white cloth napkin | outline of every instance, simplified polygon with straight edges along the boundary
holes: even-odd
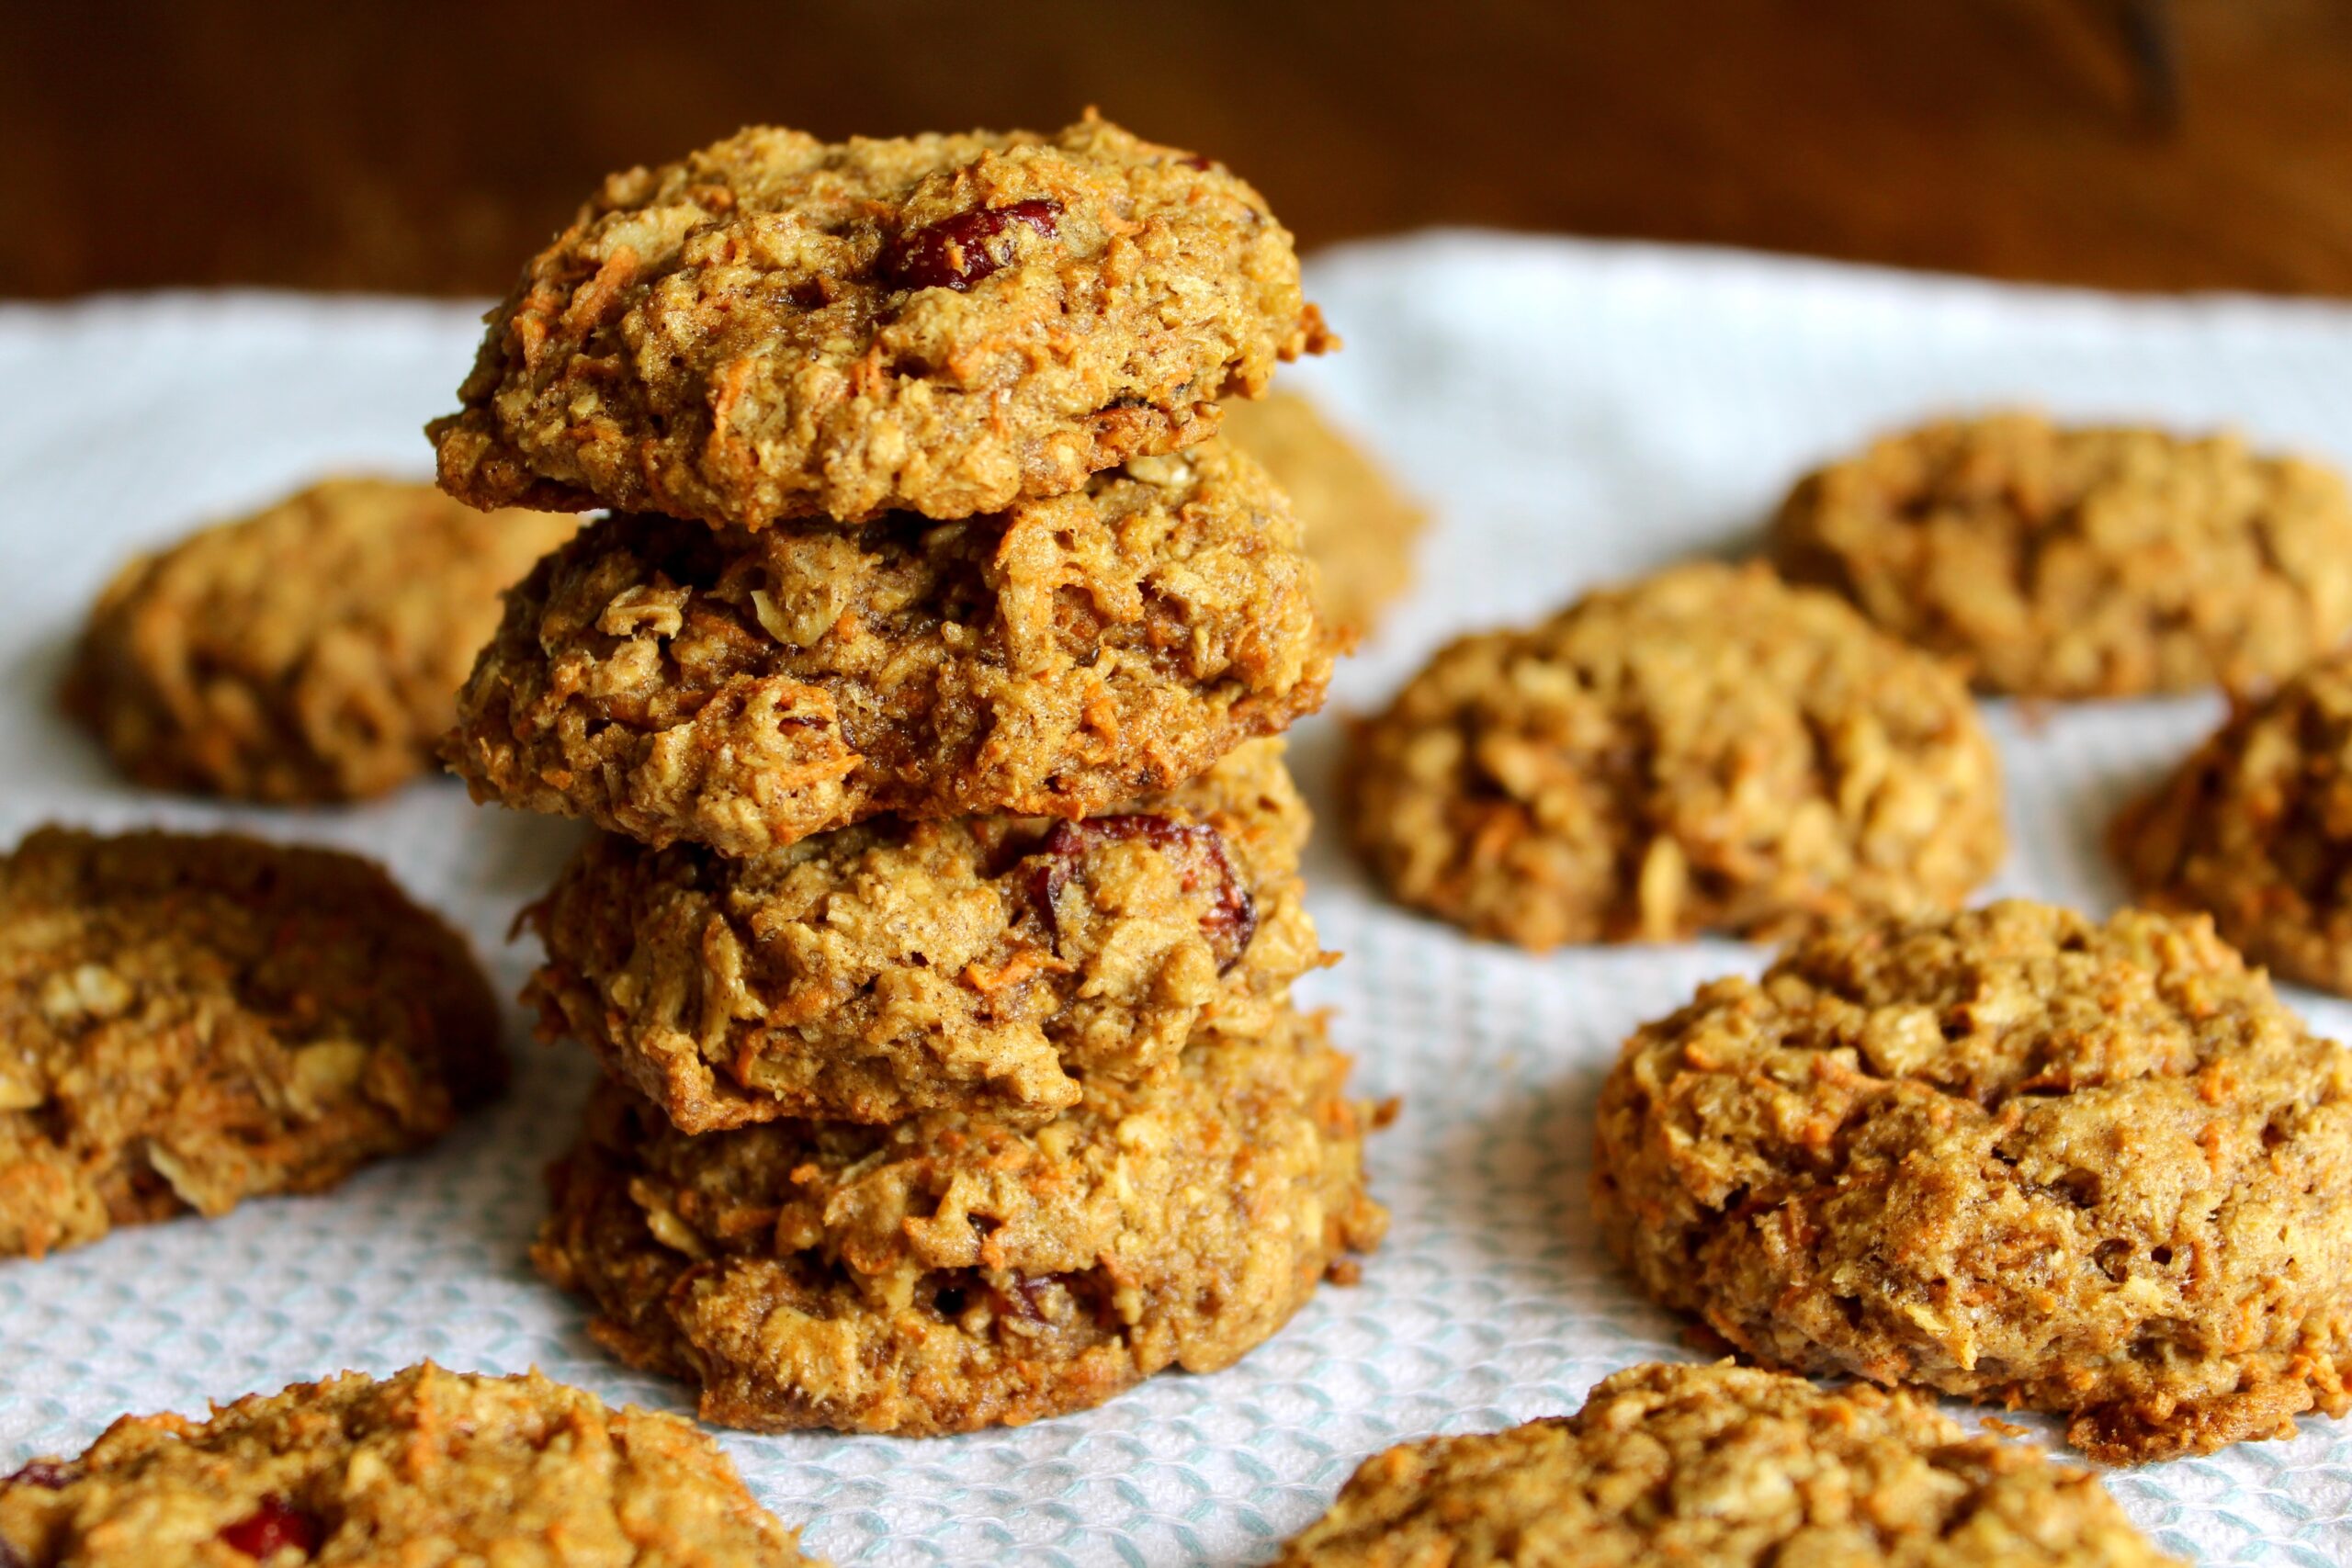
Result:
[[[1691,553],[1740,547],[1798,469],[1882,428],[1936,411],[2030,400],[2065,415],[2241,425],[2259,438],[2352,462],[2352,308],[2238,299],[2128,300],[1699,251],[1436,233],[1329,252],[1309,270],[1347,352],[1288,373],[1385,455],[1436,511],[1414,595],[1340,681],[1334,708],[1373,705],[1457,630],[1537,615],[1591,585]],[[1328,1289],[1282,1334],[1224,1374],[1163,1376],[1090,1414],[956,1439],[726,1437],[756,1493],[839,1562],[1256,1563],[1317,1515],[1360,1459],[1404,1438],[1485,1429],[1575,1407],[1598,1377],[1642,1359],[1685,1356],[1675,1324],[1628,1290],[1596,1245],[1583,1199],[1592,1096],[1621,1037],[1716,973],[1759,964],[1761,952],[1730,943],[1521,956],[1380,904],[1325,830],[1309,863],[1315,915],[1347,961],[1301,989],[1333,1009],[1366,1094],[1403,1096],[1406,1112],[1371,1156],[1394,1228],[1356,1289]],[[344,466],[424,473],[421,422],[449,408],[479,330],[469,309],[408,302],[216,293],[0,309],[0,842],[43,820],[233,826],[366,852],[470,931],[511,995],[530,960],[503,939],[512,912],[550,881],[575,828],[471,806],[446,781],[364,809],[264,813],[145,795],[119,783],[50,703],[62,655],[94,592],[124,554]],[[588,1074],[580,1051],[527,1044],[515,1020],[516,1093],[430,1154],[374,1168],[332,1197],[252,1202],[226,1219],[127,1230],[90,1248],[0,1264],[0,1474],[32,1452],[79,1450],[119,1413],[182,1408],[354,1367],[384,1373],[426,1356],[457,1369],[545,1371],[615,1398],[684,1410],[681,1388],[623,1370],[585,1337],[582,1309],[537,1280],[523,1256],[542,1212],[538,1170],[569,1135]],[[2014,851],[1995,888],[2108,908],[2121,891],[2098,850],[2108,814],[2215,721],[2219,702],[2207,698],[1993,715],[2010,777]],[[2307,1419],[2298,1438],[2109,1475],[2123,1506],[2166,1547],[2213,1562],[2319,1564],[2352,1556],[2352,1424]],[[1324,801],[1338,737],[1328,713],[1296,730],[1293,755],[1313,798]],[[2352,1030],[2352,1008],[2290,992],[2324,1031]]]

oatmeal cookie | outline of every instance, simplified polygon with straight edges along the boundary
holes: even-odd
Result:
[[[1324,1518],[1289,1543],[1275,1568],[1570,1568],[1678,1564],[1691,1568],[1765,1568],[1771,1564],[1866,1564],[1902,1568],[2157,1568],[2176,1563],[2140,1535],[2090,1472],[2052,1463],[2037,1449],[1969,1434],[1928,1404],[1863,1386],[1827,1393],[1799,1379],[1749,1369],[1654,1364],[1623,1370],[1596,1386],[1576,1416],[1534,1421],[1497,1434],[1425,1439],[1390,1449],[1362,1464]]]
[[[1772,551],[1785,573],[1842,592],[1884,629],[1967,664],[1981,690],[2057,698],[2119,696],[2282,677],[2352,632],[2352,500],[2336,472],[2308,460],[2253,454],[2228,434],[2190,440],[2151,429],[2055,426],[2035,414],[2017,412],[1931,424],[1880,440],[1857,457],[1826,467],[1799,482],[1773,523]]]
[[[1600,1098],[1593,1195],[1602,1232],[1648,1292],[1769,1367],[1927,1386],[1962,1397],[2068,1414],[2068,1439],[2102,1461],[2140,1461],[2291,1433],[2297,1413],[2352,1409],[2352,1055],[2310,1033],[2206,922],[2127,909],[2102,925],[2049,906],[2010,901],[1964,914],[1836,927],[1791,946],[1759,981],[1724,979],[1628,1042]]]
[[[0,862],[0,1257],[89,1243],[117,1225],[160,1220],[188,1211],[217,1216],[250,1195],[324,1190],[371,1159],[428,1144],[504,1084],[496,1005],[462,939],[406,897],[375,864],[334,851],[276,846],[247,839],[143,832],[107,838],[52,827],[36,831]]]
[[[576,815],[659,847],[680,839],[749,856],[888,811],[922,818],[993,812],[1077,818],[1192,778],[1246,739],[1276,732],[1322,701],[1332,649],[1312,610],[1312,575],[1286,503],[1258,466],[1216,444],[1097,476],[1082,491],[944,525],[903,514],[858,531],[815,525],[748,532],[645,516],[615,516],[591,525],[509,596],[505,619],[459,698],[460,721],[444,753],[481,797],[535,811]]]
[[[1424,510],[1403,493],[1367,453],[1327,421],[1306,397],[1277,391],[1258,401],[1236,401],[1226,406],[1223,432],[1230,443],[1261,462],[1289,497],[1318,577],[1318,606],[1327,623],[1368,636],[1383,610],[1410,585],[1414,547],[1428,521]]]
[[[1217,397],[1259,395],[1278,362],[1329,344],[1318,316],[1302,299],[1293,242],[1256,192],[1216,164],[1091,118],[1052,135],[980,133],[827,144],[794,131],[755,127],[664,167],[616,175],[529,266],[491,324],[458,412],[431,425],[445,488],[477,505],[603,506],[758,528],[778,518],[818,515],[858,521],[897,509],[953,519],[1076,489],[1091,472],[1194,443],[1216,430]]]
[[[1076,822],[1006,817],[869,822],[738,862],[692,845],[654,851],[609,834],[589,842],[531,918],[548,952],[526,997],[540,1009],[545,1036],[576,1035],[687,1133],[790,1116],[878,1122],[951,1107],[1040,1121],[1080,1102],[1082,1077],[1137,1078],[1172,1060],[1195,1031],[1212,1019],[1245,1032],[1268,1028],[1292,981],[1320,959],[1296,870],[1310,820],[1283,764],[1281,741],[1248,743],[1192,784]]]
[[[522,510],[483,514],[423,484],[341,477],[318,483],[245,519],[203,529],[168,548],[130,561],[107,585],[95,606],[61,695],[66,710],[93,731],[129,776],[146,786],[280,803],[341,801],[383,795],[430,768],[474,654],[499,623],[499,595],[573,531],[573,518]]]
[[[796,1550],[796,1537],[756,1503],[722,1451],[687,1421],[631,1407],[615,1411],[592,1394],[536,1374],[507,1378],[450,1372],[426,1362],[379,1381],[356,1372],[218,1406],[201,1422],[173,1414],[121,1417],[77,1460],[37,1459],[0,1483],[0,1561],[25,1568],[224,1568],[232,1563],[360,1565],[494,1563],[504,1568],[776,1568],[811,1563]]]
[[[1093,1405],[1171,1363],[1195,1372],[1223,1369],[1277,1330],[1327,1274],[1352,1271],[1345,1254],[1376,1245],[1385,1215],[1364,1193],[1361,1159],[1363,1110],[1342,1096],[1347,1059],[1329,1048],[1317,1021],[1286,1013],[1268,1036],[1201,1035],[1170,1073],[1143,1087],[1089,1078],[1081,1102],[1043,1127],[1021,1131],[979,1112],[932,1111],[888,1127],[783,1121],[693,1137],[677,1133],[655,1108],[607,1079],[594,1093],[585,1137],[551,1173],[554,1210],[534,1256],[544,1274],[594,1301],[594,1335],[629,1364],[699,1382],[704,1419],[763,1431],[811,1427],[922,1435],[1013,1424]]]
[[[2112,853],[2144,901],[2159,908],[2209,912],[2220,934],[2258,963],[2290,979],[2352,996],[2352,653],[2337,653],[2312,663],[2264,698],[2237,700],[2232,716],[2159,787],[2119,814],[2111,833]]]
[[[1347,818],[1356,849],[1396,898],[1484,935],[1540,951],[1566,942],[1675,940],[1711,931],[1754,936],[1789,933],[1826,917],[1951,907],[1996,868],[2005,846],[1997,760],[1960,679],[1932,659],[1883,637],[1831,595],[1785,587],[1766,570],[1698,563],[1587,597],[1533,628],[1466,637],[1440,652],[1381,715],[1352,730]]]

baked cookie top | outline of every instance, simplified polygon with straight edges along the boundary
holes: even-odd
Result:
[[[1310,820],[1283,764],[1280,740],[1247,743],[1193,783],[1076,822],[996,816],[911,822],[887,818],[736,862],[693,845],[653,851],[609,834],[585,844],[553,891],[530,914],[548,953],[528,987],[548,1038],[572,1033],[690,1134],[791,1115],[877,1122],[950,1107],[1042,1121],[1079,1102],[1086,1077],[1137,1077],[1164,1067],[1208,1021],[1244,1030],[1268,1028],[1292,981],[1321,958],[1296,872]]]
[[[2290,1433],[2298,1412],[2352,1409],[2352,1055],[2308,1032],[2206,922],[2127,909],[2102,925],[2049,906],[2010,901],[1958,915],[1839,926],[1789,947],[1759,981],[1723,979],[1629,1040],[1600,1098],[1593,1198],[1604,1235],[1650,1292],[1770,1367],[1925,1385],[1957,1395],[2069,1414],[2069,1440],[2101,1460],[2135,1462]]]
[[[516,510],[483,514],[425,485],[346,476],[324,480],[243,519],[206,528],[123,567],[95,604],[62,694],[64,707],[97,736],[127,775],[146,786],[284,803],[357,799],[384,794],[433,766],[435,744],[454,719],[456,695],[479,649],[498,624],[500,594],[574,530],[571,517]]]
[[[458,413],[432,424],[444,487],[478,505],[605,506],[757,528],[784,516],[865,519],[896,508],[951,519],[1076,489],[1091,471],[1193,443],[1216,430],[1217,397],[1259,395],[1279,361],[1325,347],[1328,334],[1301,294],[1293,241],[1254,190],[1216,164],[1091,118],[1051,135],[976,133],[827,144],[789,130],[751,128],[674,164],[613,175],[496,309]]]
[[[1483,1568],[1489,1564],[1688,1565],[1691,1568],[1770,1568],[1771,1564],[1842,1563],[1933,1568],[2042,1564],[2062,1568],[2155,1568],[2175,1562],[2139,1534],[2089,1472],[2052,1464],[2039,1450],[1969,1434],[1928,1404],[1860,1385],[1826,1393],[1797,1378],[1735,1367],[1647,1364],[1621,1371],[1596,1386],[1578,1413],[1487,1435],[1431,1438],[1390,1449],[1363,1463],[1324,1518],[1289,1543],[1276,1568]]]
[[[1997,758],[1960,679],[1936,660],[1883,636],[1832,595],[1788,588],[1763,568],[1696,563],[1588,596],[1534,627],[1471,636],[1444,648],[1381,715],[1354,728],[1347,777],[1347,820],[1356,848],[1394,897],[1484,935],[1539,950],[1567,942],[1676,940],[1710,931],[1757,936],[1787,933],[1826,917],[1953,906],[1996,866],[2005,847]]]
[[[1981,690],[2059,698],[2118,696],[2282,677],[2352,632],[2352,500],[2336,472],[2309,460],[2253,454],[2233,434],[2187,438],[2147,428],[2060,427],[2031,412],[1937,423],[1889,436],[1804,479],[1785,501],[1772,527],[1772,554],[1790,577],[1838,589],[1891,633],[1965,662]]]
[[[47,827],[0,860],[0,1257],[91,1242],[116,1225],[158,1220],[190,1210],[217,1216],[250,1195],[322,1190],[371,1158],[423,1145],[448,1130],[459,1111],[492,1096],[505,1081],[495,1003],[462,938],[406,898],[376,864],[337,852],[273,845],[248,839],[141,832],[109,838]]]
[[[1077,492],[943,525],[903,513],[857,531],[820,525],[747,531],[629,514],[594,523],[509,596],[504,621],[467,682],[445,755],[481,799],[577,817],[658,846],[684,839],[748,856],[888,811],[922,818],[996,811],[1076,818],[1192,778],[1244,739],[1275,732],[1320,704],[1332,661],[1289,507],[1256,464],[1216,443],[1097,475]]]
[[[2229,719],[2157,788],[2120,813],[2110,834],[2112,852],[2143,901],[2161,908],[2208,912],[2220,933],[2256,961],[2291,980],[2352,995],[2352,654],[2337,653],[2314,661],[2260,700],[2238,700]]]
[[[505,1379],[447,1371],[425,1362],[379,1381],[356,1373],[239,1399],[198,1421],[170,1414],[120,1418],[78,1460],[37,1460],[0,1483],[0,1560],[27,1568],[222,1568],[249,1561],[278,1568],[290,1564],[497,1563],[502,1568],[788,1568],[807,1563],[790,1532],[756,1503],[722,1451],[688,1422],[653,1412],[609,1408],[591,1393],[531,1374]]]
[[[1347,1059],[1328,1047],[1318,1022],[1285,1012],[1264,1036],[1201,1035],[1170,1072],[1143,1086],[1089,1078],[1081,1102],[1039,1128],[1015,1128],[983,1113],[930,1111],[888,1127],[783,1121],[693,1137],[677,1133],[658,1111],[607,1078],[594,1094],[585,1137],[551,1175],[554,1210],[534,1256],[544,1274],[594,1301],[593,1334],[630,1364],[699,1382],[705,1420],[765,1431],[813,1427],[921,1436],[1012,1424],[1091,1406],[1170,1363],[1198,1372],[1226,1367],[1282,1326],[1327,1273],[1351,1274],[1346,1253],[1376,1245],[1385,1218],[1363,1188],[1363,1110],[1343,1097]]]
[[[1289,497],[1304,535],[1306,552],[1317,568],[1319,609],[1326,622],[1349,633],[1371,635],[1384,609],[1405,592],[1412,580],[1414,547],[1428,521],[1427,514],[1358,444],[1326,420],[1310,399],[1276,390],[1257,401],[1236,400],[1225,406],[1223,434],[1230,443],[1260,462]]]

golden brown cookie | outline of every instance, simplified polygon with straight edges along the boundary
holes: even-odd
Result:
[[[1311,400],[1296,394],[1276,391],[1257,401],[1236,400],[1225,406],[1223,433],[1231,444],[1258,460],[1288,495],[1318,575],[1318,606],[1326,622],[1351,632],[1370,636],[1381,614],[1411,583],[1414,547],[1427,522],[1426,512],[1404,493],[1369,455],[1323,417]]]
[[[1969,1434],[1928,1404],[1863,1386],[1826,1393],[1799,1379],[1724,1364],[1712,1367],[1653,1364],[1621,1371],[1596,1386],[1578,1413],[1487,1435],[1430,1438],[1390,1449],[1362,1464],[1324,1518],[1289,1543],[1275,1568],[1767,1568],[1777,1563],[1904,1568],[2157,1568],[2177,1563],[2141,1536],[2089,1472],[2053,1464],[2036,1449]]]
[[[62,694],[65,708],[98,737],[125,773],[146,786],[284,803],[346,800],[382,795],[430,768],[474,654],[499,623],[499,595],[574,530],[571,517],[516,510],[484,514],[424,485],[366,478],[331,478],[244,519],[202,529],[166,549],[131,560],[107,586],[93,611]]]
[[[700,1382],[704,1419],[763,1431],[812,1427],[924,1435],[1014,1424],[1093,1405],[1170,1364],[1202,1372],[1227,1366],[1277,1330],[1349,1253],[1376,1245],[1385,1218],[1363,1188],[1363,1111],[1342,1094],[1348,1060],[1329,1048],[1317,1021],[1286,1013],[1258,1038],[1204,1033],[1170,1074],[1142,1087],[1088,1079],[1082,1102],[1039,1128],[1014,1129],[981,1112],[931,1111],[885,1128],[787,1121],[692,1137],[677,1133],[656,1109],[607,1079],[592,1100],[586,1136],[551,1175],[554,1210],[534,1255],[543,1273],[594,1303],[594,1335],[630,1364]]]
[[[1841,925],[1792,945],[1759,981],[1726,978],[1629,1040],[1600,1098],[1593,1195],[1602,1231],[1647,1291],[1769,1367],[1927,1386],[1963,1397],[2067,1414],[2069,1440],[2107,1461],[2142,1461],[2290,1433],[2298,1413],[2352,1409],[2352,1055],[2311,1034],[2204,922],[2128,909],[2102,925],[2050,906],[2011,901],[1958,915]]]
[[[996,811],[1076,818],[1192,778],[1244,739],[1275,732],[1320,704],[1332,660],[1288,506],[1259,467],[1216,443],[1096,476],[1081,491],[944,525],[904,514],[854,531],[817,524],[747,532],[644,516],[605,518],[548,560],[509,599],[505,620],[466,686],[447,755],[481,799],[578,817],[658,846],[684,839],[749,856],[888,811],[925,818]]]
[[[121,1417],[80,1458],[37,1460],[0,1483],[0,1560],[15,1568],[225,1568],[252,1562],[274,1568],[313,1562],[351,1568],[480,1564],[506,1568],[819,1568],[797,1551],[796,1537],[756,1503],[722,1451],[689,1423],[663,1414],[608,1407],[594,1395],[537,1375],[505,1378],[450,1372],[424,1362],[379,1382],[357,1373],[238,1399],[198,1422],[175,1414]]]
[[[608,1068],[692,1134],[787,1116],[880,1122],[946,1108],[1043,1121],[1080,1101],[1082,1078],[1138,1078],[1170,1063],[1194,1032],[1213,1021],[1247,1032],[1269,1028],[1294,979],[1321,958],[1296,872],[1310,821],[1283,763],[1281,741],[1249,742],[1193,784],[1076,822],[993,816],[911,823],[888,818],[736,862],[693,845],[654,851],[609,834],[590,841],[531,918],[548,952],[526,997],[540,1009],[546,1036],[573,1035],[594,1045]]]
[[[2220,933],[2255,961],[2289,979],[2352,995],[2352,654],[2337,653],[2313,662],[2260,700],[2239,700],[2230,718],[2159,787],[2120,813],[2109,836],[2114,855],[2143,900],[2158,908],[2207,911]]]
[[[2352,632],[2352,502],[2340,475],[2312,461],[2252,454],[2232,434],[2189,439],[2150,429],[2056,426],[2030,412],[1939,423],[1881,439],[1860,455],[1809,474],[1785,501],[1773,526],[1772,553],[1786,574],[1843,592],[1885,630],[1966,664],[1981,690],[2059,698],[2116,696],[2279,678]]]
[[[505,1082],[495,1003],[462,938],[408,900],[376,864],[334,851],[271,845],[249,839],[141,832],[108,839],[53,827],[36,831],[0,862],[0,1258],[88,1243],[118,1225],[159,1220],[189,1211],[218,1216],[250,1195],[324,1190],[371,1159],[429,1144]]]
[[[1996,867],[2005,845],[1997,759],[1959,678],[1935,660],[1883,637],[1832,595],[1786,587],[1763,568],[1699,563],[1586,597],[1535,627],[1466,637],[1441,651],[1381,715],[1353,728],[1344,804],[1355,847],[1395,897],[1484,935],[1539,950],[1567,942],[1675,940],[1711,931],[1755,936],[1786,934],[1826,917],[1952,907]]]
[[[865,519],[893,509],[957,518],[1077,489],[1092,471],[1191,444],[1216,431],[1216,398],[1260,394],[1278,361],[1326,346],[1321,321],[1301,297],[1293,242],[1255,191],[1218,165],[1091,118],[1052,135],[982,133],[826,144],[792,130],[752,128],[670,165],[616,175],[539,256],[496,312],[457,413],[432,425],[444,487],[476,504],[617,508],[756,528],[788,516]]]

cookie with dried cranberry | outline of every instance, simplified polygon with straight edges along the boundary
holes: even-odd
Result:
[[[222,1568],[231,1563],[435,1564],[491,1562],[522,1568],[792,1568],[809,1563],[789,1531],[754,1500],[723,1451],[688,1422],[661,1413],[609,1407],[593,1394],[533,1374],[503,1378],[447,1371],[426,1361],[379,1381],[356,1372],[218,1405],[201,1421],[173,1414],[119,1418],[79,1458],[36,1460],[0,1483],[0,1561],[23,1568]]]
[[[2288,979],[2352,996],[2352,653],[2340,652],[2314,661],[2265,696],[2239,698],[2228,720],[2155,789],[2120,813],[2109,832],[2112,852],[2143,902],[2159,908],[2209,913],[2220,933],[2252,959]]]
[[[1225,406],[1223,434],[1230,443],[1262,464],[1289,497],[1304,535],[1306,550],[1318,570],[1318,605],[1327,622],[1357,634],[1370,635],[1385,607],[1406,591],[1412,579],[1414,547],[1428,521],[1426,511],[1403,492],[1368,452],[1326,419],[1313,401],[1297,394],[1276,391],[1259,400],[1236,400]]]
[[[2278,680],[2352,634],[2352,498],[2340,473],[2312,460],[2252,452],[2233,434],[2189,438],[2149,428],[2054,425],[2036,413],[2014,412],[1937,423],[1889,436],[1804,479],[1785,501],[1771,529],[1773,557],[1790,577],[1838,590],[1891,634],[1964,663],[1981,690],[2065,699],[2106,697]]]
[[[944,524],[902,513],[858,530],[809,524],[747,531],[637,514],[593,523],[509,596],[505,618],[466,685],[446,755],[480,797],[534,811],[575,815],[656,846],[684,840],[749,856],[886,812],[924,818],[1001,812],[1078,818],[1193,778],[1245,739],[1277,732],[1323,699],[1332,647],[1313,609],[1313,577],[1285,500],[1256,464],[1215,442],[1095,476],[1081,491]]]
[[[789,1116],[877,1122],[953,1107],[1042,1121],[1079,1102],[1085,1077],[1137,1078],[1165,1066],[1204,1024],[1264,1029],[1295,977],[1320,959],[1296,869],[1310,821],[1283,763],[1280,740],[1248,743],[1191,784],[1075,822],[997,816],[917,822],[888,818],[735,862],[694,845],[655,851],[610,834],[590,841],[531,916],[548,952],[528,989],[548,1036],[573,1034],[689,1134]]]
[[[379,867],[346,853],[234,838],[140,832],[107,838],[52,827],[36,831],[0,862],[0,1256],[42,1253],[95,1240],[114,1227],[193,1212],[217,1216],[252,1195],[322,1191],[370,1160],[430,1144],[505,1081],[496,1004],[462,938],[404,897]]]
[[[1396,898],[1486,936],[1539,950],[1571,942],[1682,940],[1703,931],[1773,937],[1840,915],[1951,908],[1995,869],[2005,849],[1998,760],[1961,678],[1935,660],[1883,636],[1832,594],[1786,586],[1766,569],[1697,562],[1587,596],[1535,626],[1469,636],[1442,649],[1381,714],[1353,729],[1344,802],[1355,848]]]
[[[2176,1562],[2140,1535],[2090,1472],[2054,1464],[2039,1450],[1967,1432],[1928,1403],[1860,1385],[1828,1393],[1795,1377],[1736,1367],[1650,1364],[1625,1369],[1596,1385],[1578,1412],[1490,1434],[1425,1438],[1378,1453],[1357,1469],[1325,1517],[1288,1543],[1275,1568],[1485,1568],[1498,1564],[1752,1568],[1775,1563],[1902,1564],[1908,1568],[2161,1568]]]
[[[500,594],[574,530],[571,517],[515,509],[484,514],[424,485],[364,477],[328,479],[242,520],[218,525],[130,563],[108,583],[93,610],[62,694],[65,709],[95,733],[127,775],[147,786],[279,803],[338,801],[381,795],[429,770],[474,655],[498,624]]]
[[[761,1431],[816,1427],[922,1436],[1013,1424],[1093,1405],[1170,1365],[1201,1372],[1226,1367],[1277,1330],[1329,1272],[1345,1278],[1384,1231],[1385,1214],[1365,1193],[1361,1156],[1366,1111],[1344,1097],[1347,1059],[1329,1047],[1318,1021],[1285,1012],[1258,1037],[1204,1032],[1168,1073],[1142,1085],[1088,1078],[1081,1101],[1042,1126],[1013,1126],[982,1111],[933,1111],[888,1126],[785,1121],[689,1137],[654,1107],[608,1079],[594,1091],[584,1136],[551,1174],[554,1210],[534,1255],[544,1274],[594,1303],[594,1337],[630,1364],[699,1382],[704,1419]]]
[[[2352,1051],[2310,1032],[2205,920],[2127,909],[2101,924],[2063,908],[2013,900],[1959,914],[1841,924],[1792,944],[1758,980],[1724,978],[1628,1041],[1600,1094],[1592,1194],[1601,1232],[1647,1292],[1768,1367],[1818,1375],[1856,1376],[2068,1416],[2068,1440],[2103,1461],[2137,1462],[2293,1434],[2299,1413],[2352,1411]]]
[[[1216,431],[1218,397],[1260,395],[1278,362],[1325,346],[1328,334],[1302,296],[1293,241],[1256,192],[1220,165],[1091,118],[1051,135],[978,133],[827,144],[796,131],[754,127],[669,165],[613,175],[496,309],[458,412],[431,425],[445,488],[476,504],[634,510],[755,529],[789,516],[865,519],[901,508],[941,519],[966,516],[1079,488],[1091,472],[1193,443]]]

